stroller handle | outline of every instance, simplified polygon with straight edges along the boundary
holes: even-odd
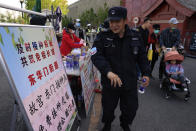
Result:
[[[164,50],[163,51],[164,54],[170,51],[172,51],[172,48],[167,48]]]

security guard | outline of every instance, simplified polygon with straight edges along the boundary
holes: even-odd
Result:
[[[141,39],[138,34],[138,32],[129,28],[127,24],[127,12],[126,8],[122,7],[112,7],[108,13],[110,30],[104,32],[100,32],[100,33],[97,37],[94,42],[93,48],[97,51],[91,58],[93,63],[98,69],[101,73],[101,82],[103,87],[102,94],[102,100],[103,114],[102,121],[104,124],[103,131],[111,131],[111,124],[115,117],[114,114],[115,109],[117,106],[120,99],[120,106],[121,114],[120,118],[121,126],[124,131],[130,131],[129,125],[131,124],[136,114],[138,107],[137,84],[137,80],[136,63],[138,63],[144,76],[142,77],[146,79],[146,81],[143,85],[148,86],[149,82],[150,67],[145,53],[145,50],[140,41]]]

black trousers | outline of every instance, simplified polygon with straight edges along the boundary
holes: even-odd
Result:
[[[165,74],[165,68],[164,55],[163,55],[160,61],[159,72],[159,79],[162,79],[163,78],[163,74]]]
[[[121,114],[120,118],[121,124],[128,124],[130,125],[134,119],[136,114],[136,112],[138,108],[138,103],[137,88],[130,90],[124,89],[126,88],[120,87],[122,88],[103,88],[102,93],[102,103],[103,113],[102,122],[105,123],[110,123],[114,120],[115,116],[114,117],[114,112],[118,104],[118,103],[120,99],[120,106]]]
[[[156,62],[158,59],[159,54],[157,53],[153,50],[153,54],[152,61],[150,63],[151,69],[151,73],[152,73]]]

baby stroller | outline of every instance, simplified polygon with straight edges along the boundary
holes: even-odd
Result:
[[[183,85],[183,87],[181,82],[176,80],[172,78],[171,77],[165,70],[164,74],[165,78],[161,81],[160,88],[164,90],[166,92],[165,97],[167,99],[169,99],[172,93],[176,92],[180,92],[185,93],[184,100],[187,101],[189,100],[190,96],[189,84],[191,83],[189,79],[185,77],[185,85]],[[165,54],[165,55],[164,59],[165,65],[168,61],[175,60],[179,63],[180,63],[184,60],[184,56],[180,55],[177,51],[169,51],[166,53]]]

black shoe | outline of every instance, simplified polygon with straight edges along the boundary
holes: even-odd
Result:
[[[105,123],[104,128],[103,126],[102,131],[111,131],[111,123]]]
[[[123,130],[124,131],[131,131],[128,124],[126,125],[122,125],[121,123],[121,126]]]
[[[169,99],[170,97],[170,96],[167,92],[165,95],[165,99]]]

